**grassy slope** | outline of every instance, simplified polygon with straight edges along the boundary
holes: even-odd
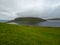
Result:
[[[19,23],[23,22],[24,24],[24,22],[29,23],[35,23],[33,24],[41,22],[46,21],[46,20],[40,18],[34,17],[19,17],[13,20],[7,22],[14,22]]]
[[[0,45],[60,45],[60,28],[58,28],[46,27],[32,26],[20,26],[8,24],[2,23],[0,23]]]

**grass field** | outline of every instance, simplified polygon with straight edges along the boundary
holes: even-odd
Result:
[[[48,27],[34,26],[27,26],[19,25],[21,26],[15,25],[14,24],[12,25],[13,24],[0,23],[0,45],[60,45],[60,27]]]

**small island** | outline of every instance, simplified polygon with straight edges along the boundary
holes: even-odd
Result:
[[[47,21],[45,20],[40,18],[34,17],[19,17],[13,20],[7,22],[14,22],[20,24],[33,24],[31,25],[36,24],[40,22]]]

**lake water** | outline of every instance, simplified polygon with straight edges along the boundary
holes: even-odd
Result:
[[[60,20],[47,20],[47,21],[39,23],[37,24],[40,26],[45,26],[56,27],[60,27]]]
[[[41,26],[45,26],[54,27],[60,27],[60,20],[48,20],[44,22],[41,22],[35,25]],[[19,25],[19,24],[12,22],[8,24],[15,24]],[[29,25],[31,25],[30,23]]]

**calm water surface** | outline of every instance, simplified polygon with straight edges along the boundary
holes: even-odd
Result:
[[[43,26],[47,26],[56,27],[60,27],[60,20],[47,20],[47,21],[39,23],[38,24],[38,25]]]
[[[45,26],[54,27],[60,27],[60,20],[48,20],[44,22],[41,22],[35,25],[41,26]],[[8,24],[15,24],[19,25],[19,24],[12,22]],[[30,23],[29,25],[31,25]]]

